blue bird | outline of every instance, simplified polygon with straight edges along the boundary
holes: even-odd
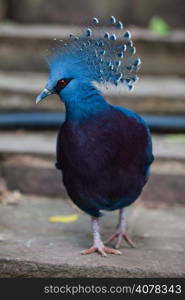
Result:
[[[93,246],[80,253],[85,254],[97,252],[103,256],[109,254],[122,254],[118,249],[123,237],[131,247],[135,246],[126,233],[125,208],[134,202],[139,196],[149,177],[150,167],[153,160],[151,135],[149,129],[143,119],[134,112],[125,108],[108,104],[94,82],[108,86],[112,84],[116,86],[124,85],[131,91],[138,78],[136,74],[142,61],[135,56],[136,50],[131,39],[131,35],[129,31],[124,32],[123,22],[118,21],[112,16],[109,21],[110,31],[97,31],[100,22],[97,18],[93,18],[91,26],[84,30],[80,36],[70,34],[70,41],[66,44],[58,43],[54,52],[48,57],[49,77],[45,88],[37,98],[37,103],[44,99],[47,95],[57,94],[66,107],[66,116],[64,124],[60,128],[57,141],[57,158],[56,167],[62,171],[64,185],[72,201],[82,210],[92,217]],[[106,247],[102,240],[100,232],[99,219],[102,210],[112,211],[119,209],[119,221],[115,232],[107,241],[107,243],[117,239],[115,249]]]

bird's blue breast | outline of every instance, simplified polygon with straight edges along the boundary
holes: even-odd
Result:
[[[101,111],[79,123],[71,120],[65,122],[59,133],[57,147],[57,159],[63,173],[63,180],[69,195],[76,205],[88,213],[94,216],[100,216],[100,210],[114,210],[128,205],[137,199],[147,179],[148,168],[152,161],[152,152],[150,136],[148,129],[141,118],[127,110],[123,110],[116,107],[109,106],[109,108]]]

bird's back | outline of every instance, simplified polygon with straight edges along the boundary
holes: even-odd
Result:
[[[57,161],[62,170],[64,184],[71,198],[81,209],[94,216],[100,216],[99,210],[112,210],[126,206],[134,202],[141,192],[143,187],[147,180],[148,169],[152,161],[152,151],[149,131],[142,119],[134,113],[111,106],[108,109],[99,113],[81,122],[66,121],[61,128],[58,136],[57,149]]]

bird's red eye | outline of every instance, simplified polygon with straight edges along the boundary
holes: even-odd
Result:
[[[68,83],[63,79],[58,81],[58,85],[61,87],[63,87]]]
[[[55,89],[56,93],[58,93],[64,88],[65,88],[72,79],[73,78],[65,78],[58,80],[58,81],[55,87]]]

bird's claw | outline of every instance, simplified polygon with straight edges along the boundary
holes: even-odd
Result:
[[[120,255],[122,254],[121,251],[114,249],[106,247],[91,247],[91,248],[81,251],[80,253],[84,255],[89,254],[91,254],[97,252],[102,256],[105,257],[108,255],[106,254],[111,254]]]
[[[109,243],[116,239],[118,239],[116,244],[115,247],[117,250],[120,246],[123,238],[125,240],[130,247],[135,248],[136,248],[134,243],[132,241],[128,236],[126,233],[119,232],[119,233],[117,232],[113,234],[105,241],[105,244]]]

